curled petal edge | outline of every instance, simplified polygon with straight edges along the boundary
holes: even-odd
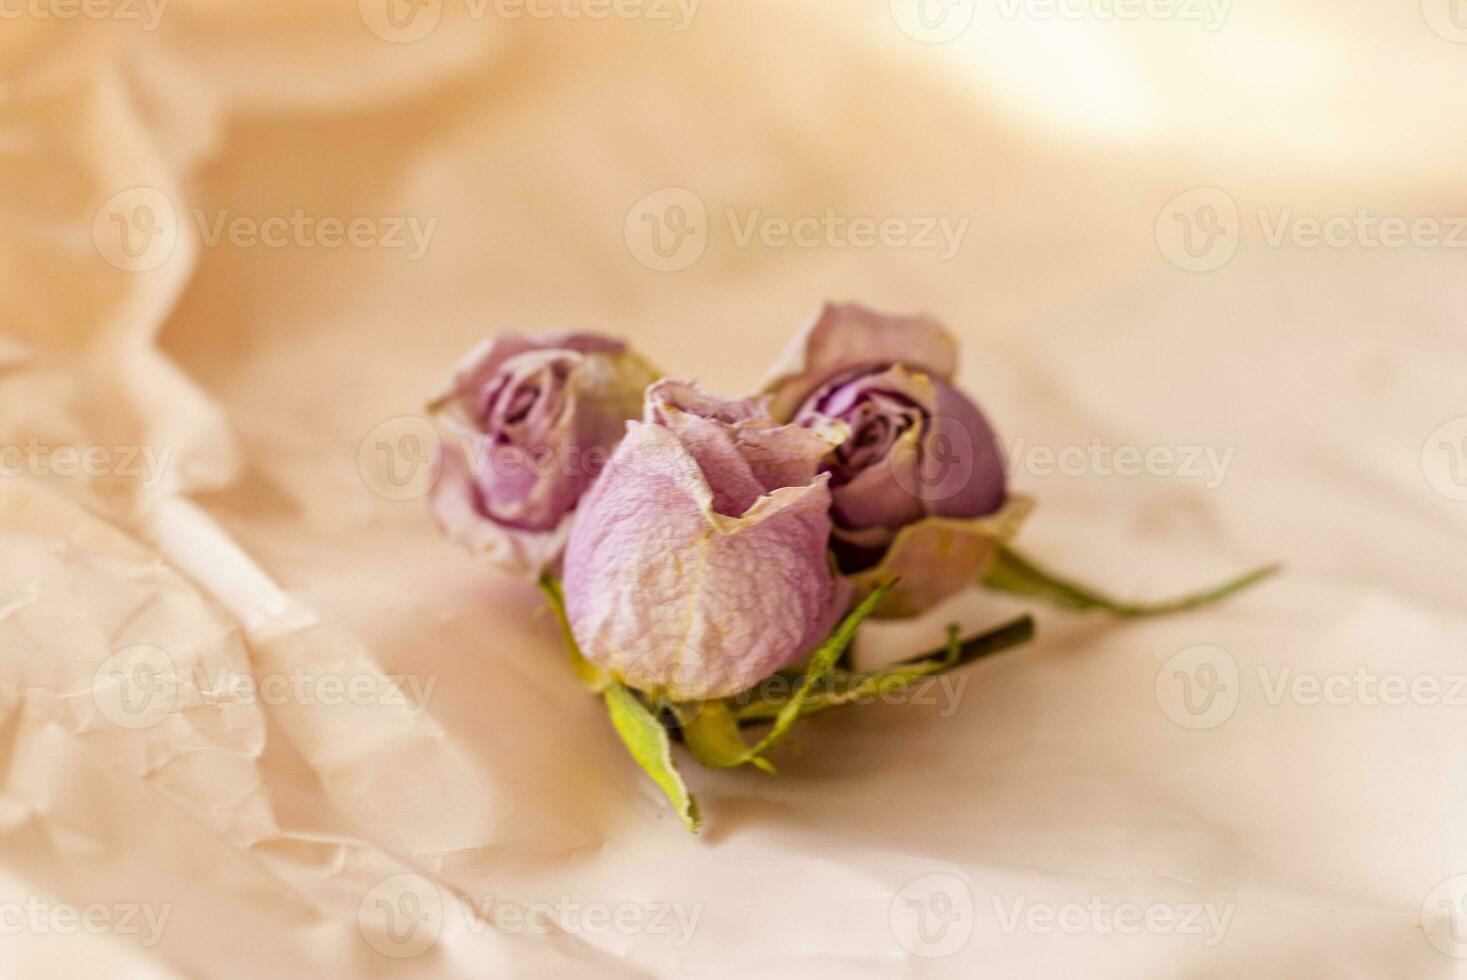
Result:
[[[673,489],[692,504],[705,532],[723,540],[717,547],[736,547],[735,541],[763,531],[763,526],[787,512],[811,511],[824,517],[829,506],[828,474],[818,474],[807,485],[782,487],[762,494],[742,515],[723,515],[714,508],[714,493],[696,460],[671,430],[660,424],[630,422],[628,434],[617,453],[642,453],[643,475],[659,472],[671,481]],[[731,695],[756,683],[764,673],[745,674],[739,670],[724,671],[721,666],[691,666],[692,673],[702,675],[698,684],[688,688],[682,681],[669,682],[659,661],[654,677],[647,674],[642,656],[630,657],[613,642],[611,655],[595,656],[596,644],[578,633],[583,652],[619,682],[676,702]],[[849,584],[832,571],[829,608],[812,619],[812,630],[820,640],[849,604]],[[574,595],[568,596],[568,613],[572,622],[578,622]],[[793,661],[763,665],[771,672]],[[620,476],[612,471],[607,474],[614,482]],[[597,508],[594,500],[587,509],[592,514]],[[791,657],[798,657],[807,651],[794,650]]]
[[[759,390],[771,396],[770,412],[777,421],[788,421],[808,397],[822,385],[847,370],[875,364],[904,364],[948,382],[956,371],[958,360],[956,341],[944,326],[926,315],[884,315],[855,303],[828,303],[793,339]]]
[[[505,526],[479,513],[473,503],[474,493],[467,463],[457,448],[445,447],[440,455],[439,475],[430,493],[431,511],[446,536],[508,573],[534,582],[547,573],[558,573],[559,565],[575,515],[574,509],[564,515],[555,527],[545,531],[526,531]]]
[[[897,585],[872,614],[877,618],[904,618],[918,615],[948,596],[977,581],[994,561],[999,547],[1015,536],[1034,506],[1033,498],[1014,493],[999,511],[978,518],[964,519],[929,517],[899,529],[879,564],[848,576],[854,588],[854,601],[859,601],[882,584],[899,578]]]

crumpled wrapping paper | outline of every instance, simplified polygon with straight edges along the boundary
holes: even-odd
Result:
[[[1237,11],[1214,39],[1147,24],[1022,25],[931,48],[901,37],[883,4],[706,4],[685,31],[649,21],[486,17],[445,1],[437,28],[409,44],[367,30],[370,4],[172,2],[151,31],[119,15],[8,20],[0,46],[0,445],[32,449],[0,479],[0,965],[5,976],[1054,976],[1450,976],[1451,878],[1467,871],[1462,706],[1269,699],[1280,673],[1454,678],[1467,669],[1462,502],[1435,490],[1422,465],[1434,429],[1466,413],[1467,313],[1454,251],[1276,248],[1250,235],[1224,268],[1202,275],[1168,266],[1153,238],[1156,210],[1189,186],[1226,186],[1245,205],[1333,212],[1461,214],[1460,131],[1428,123],[1462,97],[1444,83],[1461,52],[1402,13]],[[668,371],[731,392],[753,387],[788,335],[826,296],[939,314],[965,342],[963,373],[1011,447],[1015,485],[1041,502],[1019,543],[1047,563],[1130,596],[1160,596],[1278,558],[1288,575],[1215,610],[1145,623],[1041,612],[1039,642],[930,689],[921,703],[876,705],[810,722],[779,775],[688,770],[710,826],[691,838],[616,744],[598,704],[575,685],[533,589],[498,577],[437,536],[421,505],[421,404],[461,352],[493,329],[573,327],[621,332]],[[971,221],[955,257],[914,250],[738,246],[723,214],[944,215]],[[210,243],[219,214],[258,221],[293,213],[435,222],[425,251]],[[713,215],[706,254],[678,272],[649,270],[623,236],[629,209],[661,187],[690,187]],[[1229,460],[1219,478],[1047,473],[1030,451],[1091,445],[1209,447]],[[1236,709],[1210,728],[1174,724],[1159,685],[1174,655],[1220,647],[1238,668]],[[949,619],[976,630],[1026,606],[973,591],[918,622],[869,626],[857,654],[873,662],[935,645]],[[1221,935],[1104,929],[1100,912],[1044,921],[1096,903],[1225,915]],[[107,235],[142,202],[174,209],[167,255],[119,256]],[[1353,70],[1361,30],[1390,75]],[[84,473],[60,465],[66,448],[105,451]],[[1080,80],[1017,59],[1055,51]],[[66,918],[96,906],[95,929]]]

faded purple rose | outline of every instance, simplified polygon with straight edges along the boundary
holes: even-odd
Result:
[[[887,615],[916,613],[974,580],[991,554],[991,543],[1012,531],[1028,506],[1027,501],[1008,502],[1005,474],[995,434],[977,406],[950,383],[957,361],[956,342],[941,325],[926,317],[884,316],[854,304],[829,304],[796,340],[766,391],[771,395],[774,416],[808,426],[843,421],[850,432],[845,442],[828,456],[823,467],[830,473],[835,528],[832,545],[844,571],[856,577],[863,591],[879,580],[900,576],[902,582],[877,613]]]
[[[431,497],[433,512],[448,534],[514,573],[533,578],[557,566],[578,502],[597,477],[624,432],[625,421],[639,414],[644,389],[658,377],[657,372],[618,340],[590,334],[561,334],[535,338],[504,335],[481,344],[460,363],[448,392],[433,403],[447,429],[440,460],[440,474]]]
[[[830,531],[828,475],[818,473],[822,459],[842,438],[841,426],[810,428],[776,423],[752,400],[720,400],[685,382],[661,381],[648,390],[644,421],[631,423],[599,482],[587,494],[567,548],[564,575],[567,616],[583,655],[635,688],[679,702],[734,695],[797,660],[825,638],[848,603],[850,586],[834,574],[826,553]]]

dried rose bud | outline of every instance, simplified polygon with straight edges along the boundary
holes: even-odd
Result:
[[[639,413],[644,389],[657,378],[657,372],[618,340],[591,334],[563,334],[534,338],[504,335],[481,344],[458,365],[449,391],[434,403],[449,434],[442,447],[439,477],[430,499],[434,514],[449,535],[514,574],[534,578],[557,567],[579,501],[595,481],[625,429],[625,422]]]
[[[648,390],[644,422],[631,424],[601,478],[584,500],[566,552],[564,584],[568,619],[583,655],[635,688],[678,702],[734,695],[800,658],[825,639],[848,602],[850,587],[836,575],[826,554],[830,529],[828,476],[818,473],[821,460],[844,436],[841,426],[811,428],[776,423],[752,400],[721,400],[683,382],[661,381]]]
[[[775,418],[810,426],[844,421],[850,437],[823,462],[830,475],[835,527],[832,544],[844,571],[852,576],[861,592],[898,575],[902,581],[877,611],[877,615],[914,615],[975,580],[992,556],[994,543],[1012,534],[1029,507],[1027,499],[1009,500],[997,438],[976,404],[949,383],[956,366],[956,343],[944,328],[928,317],[889,317],[853,304],[831,304],[797,337],[767,388]]]

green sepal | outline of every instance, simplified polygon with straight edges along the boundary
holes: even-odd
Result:
[[[851,642],[859,626],[896,585],[896,579],[879,586],[845,617],[832,634],[812,655],[804,673],[804,678],[791,699],[776,715],[771,729],[749,752],[749,760],[763,756],[776,744],[781,741],[801,715],[807,698],[821,678],[829,672]]]
[[[1121,601],[1043,570],[1008,547],[1001,547],[982,581],[984,587],[1048,601],[1059,607],[1078,611],[1099,609],[1118,616],[1132,618],[1159,615],[1194,609],[1218,602],[1277,573],[1282,566],[1276,564],[1260,568],[1213,588],[1153,603],[1142,603]]]
[[[565,651],[578,678],[589,691],[600,693],[611,682],[611,678],[597,666],[586,659],[580,652],[569,623],[565,610],[563,592],[557,579],[548,574],[541,577],[538,582],[539,587],[546,597],[559,626]]]
[[[683,706],[678,716],[688,719],[683,723],[683,738],[696,759],[705,765],[717,768],[728,768],[747,763],[772,774],[775,768],[765,757],[769,750],[783,739],[800,715],[806,698],[820,680],[829,672],[851,642],[858,627],[895,585],[894,581],[877,588],[846,616],[828,638],[813,652],[792,697],[769,719],[773,724],[771,730],[753,746],[746,745],[738,731],[738,720],[726,702],[713,701]]]
[[[959,642],[956,626],[949,626],[948,643],[943,649],[902,661],[882,670],[859,673],[836,672],[825,676],[821,691],[808,693],[802,703],[799,716],[803,717],[836,707],[859,703],[887,691],[897,690],[923,678],[939,674],[968,665],[979,659],[1028,642],[1034,635],[1034,620],[1026,615],[983,633]],[[775,719],[789,703],[758,700],[740,704],[734,698],[733,715],[741,726],[766,724]]]
[[[696,833],[702,825],[696,800],[687,788],[672,759],[669,733],[659,720],[634,692],[618,682],[607,680],[602,693],[612,724],[633,758],[662,790],[689,831]]]
[[[768,759],[750,756],[750,747],[740,735],[739,722],[726,699],[709,701],[678,706],[676,712],[684,744],[699,763],[710,768],[729,768],[748,763],[771,775],[775,774],[775,767]]]

